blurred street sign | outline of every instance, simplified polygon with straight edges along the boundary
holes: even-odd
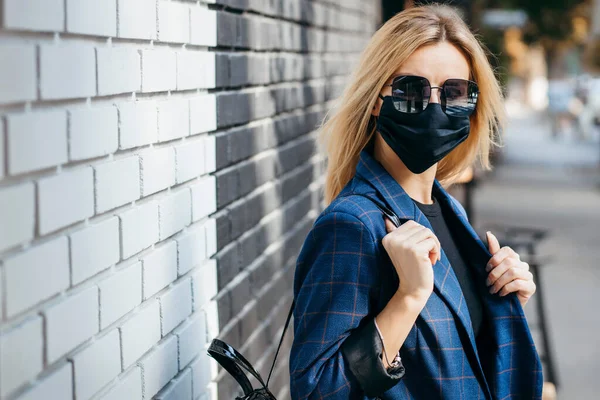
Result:
[[[527,15],[525,11],[519,9],[513,10],[492,9],[484,11],[482,18],[483,24],[491,27],[503,29],[510,27],[523,27],[527,20]]]

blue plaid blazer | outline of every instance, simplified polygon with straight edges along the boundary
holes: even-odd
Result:
[[[305,240],[297,260],[294,281],[294,335],[289,364],[291,399],[359,399],[376,398],[393,400],[406,399],[430,400],[435,399],[528,399],[540,399],[543,381],[541,364],[522,308],[515,293],[501,297],[484,290],[483,300],[486,332],[481,343],[476,342],[467,306],[459,283],[443,250],[441,260],[434,265],[434,290],[400,350],[406,373],[390,387],[369,387],[377,382],[351,373],[361,366],[351,366],[342,352],[342,344],[382,310],[398,287],[398,276],[380,240],[387,234],[382,213],[369,198],[382,200],[399,218],[412,219],[432,230],[428,220],[402,188],[366,149],[361,152],[355,175],[338,196],[318,217]],[[476,271],[478,284],[485,285],[485,266],[492,255],[469,223],[464,209],[436,180],[433,187],[434,195],[449,212],[450,229],[467,249],[470,264]]]

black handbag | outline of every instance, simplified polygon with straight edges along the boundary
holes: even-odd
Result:
[[[269,373],[266,384],[260,375],[241,353],[231,346],[217,338],[213,339],[207,351],[209,356],[215,359],[237,382],[241,387],[244,393],[242,397],[236,397],[235,400],[276,400],[276,398],[267,387],[274,368],[276,360],[291,319],[295,305],[295,299],[291,305],[278,346]],[[374,202],[377,206],[397,227],[401,225],[401,220],[386,206],[378,200],[373,199],[362,194],[354,193],[352,195],[360,195],[369,199]],[[262,387],[254,389],[245,372],[256,378]]]

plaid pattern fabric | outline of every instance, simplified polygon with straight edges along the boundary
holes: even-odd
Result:
[[[343,341],[366,320],[375,317],[387,303],[398,285],[398,276],[380,241],[386,233],[381,211],[367,198],[351,195],[357,193],[382,199],[401,218],[412,219],[431,229],[430,223],[402,188],[367,151],[363,150],[353,178],[334,201],[321,213],[305,240],[297,261],[294,282],[295,309],[294,314],[294,340],[290,355],[290,385],[292,399],[366,399],[362,389],[352,374],[340,350]],[[489,294],[482,296],[489,335],[484,347],[477,347],[467,306],[458,281],[442,248],[442,259],[434,265],[434,290],[400,350],[406,374],[395,386],[380,395],[380,399],[465,399],[540,399],[543,384],[541,364],[521,306],[514,293],[501,297]],[[485,266],[491,255],[468,221],[464,208],[435,180],[434,195],[450,213],[449,223],[454,234],[459,235],[475,271],[478,283],[484,285],[486,275]]]

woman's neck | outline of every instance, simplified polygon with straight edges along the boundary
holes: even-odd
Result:
[[[432,204],[432,190],[437,168],[437,164],[420,174],[413,174],[387,144],[379,134],[375,133],[376,134],[373,150],[374,158],[382,165],[411,198],[423,204]]]

